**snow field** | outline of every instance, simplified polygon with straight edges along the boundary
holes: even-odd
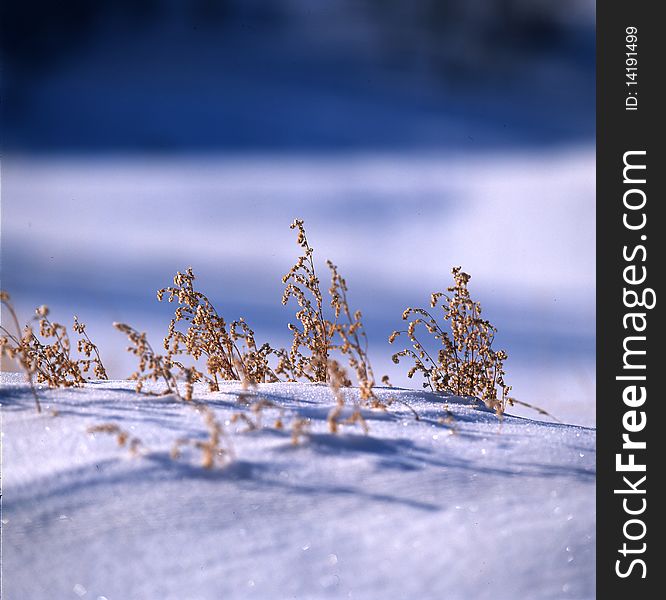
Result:
[[[308,384],[261,384],[255,393],[284,409],[285,431],[271,427],[278,410],[265,410],[262,429],[246,432],[242,422],[231,423],[232,414],[251,409],[239,407],[240,384],[227,383],[218,394],[197,386],[195,398],[211,407],[229,434],[235,457],[231,464],[211,470],[202,469],[197,449],[186,449],[177,461],[168,456],[174,441],[182,437],[206,439],[202,415],[174,397],[137,395],[128,381],[93,382],[82,389],[40,390],[45,412],[36,414],[29,390],[19,377],[3,374],[2,401],[3,493],[3,591],[7,598],[186,599],[433,598],[594,598],[595,430],[507,416],[501,425],[493,413],[457,398],[444,398],[413,390],[379,388],[380,398],[395,397],[413,407],[421,417],[418,422],[402,404],[394,403],[387,412],[363,410],[371,432],[366,437],[357,426],[343,427],[340,435],[329,434],[325,418],[335,402],[327,386]],[[85,433],[88,427],[111,421],[142,441],[140,456],[134,458],[109,435]],[[293,446],[288,422],[295,416],[310,420],[310,434]],[[445,402],[455,417],[453,429],[441,423]]]

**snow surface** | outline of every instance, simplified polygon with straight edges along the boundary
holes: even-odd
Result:
[[[270,428],[277,411],[264,412],[264,428],[246,433],[243,425],[229,422],[232,413],[249,410],[238,405],[240,385],[231,383],[215,394],[197,387],[195,397],[211,406],[230,434],[236,459],[226,467],[204,470],[194,449],[173,461],[168,452],[177,437],[206,438],[201,414],[173,397],[137,396],[130,381],[91,382],[84,389],[40,390],[45,411],[37,415],[28,387],[19,377],[4,374],[2,379],[3,599],[187,600],[352,598],[357,599],[440,599],[593,598],[595,554],[595,429],[506,416],[501,426],[494,414],[465,400],[404,389],[378,389],[381,398],[394,397],[415,407],[421,418],[417,422],[406,407],[396,402],[387,412],[364,411],[371,432],[366,437],[357,426],[346,426],[338,436],[327,433],[326,416],[334,402],[328,387],[310,384],[262,384],[255,394],[284,407],[286,424],[295,415],[311,420],[311,434],[295,447],[288,432]],[[108,435],[85,433],[90,425],[113,422],[142,440],[142,456],[132,457]],[[440,422],[446,402],[456,419],[452,428]]]

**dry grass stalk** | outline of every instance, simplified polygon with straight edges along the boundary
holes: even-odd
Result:
[[[32,332],[30,339],[31,348],[38,360],[37,379],[40,383],[46,383],[51,387],[69,387],[83,384],[85,381],[78,363],[71,356],[71,345],[66,327],[56,322],[51,322],[48,317],[49,313],[48,307],[44,305],[36,309],[36,317],[38,321],[40,337],[51,342],[42,341]]]
[[[112,423],[105,423],[89,427],[86,430],[88,434],[103,433],[111,435],[115,435],[118,446],[128,448],[131,455],[136,456],[142,443],[140,439],[133,436],[126,431],[122,429],[117,425]]]
[[[1,291],[0,300],[5,310],[10,314],[15,331],[11,332],[1,325],[0,347],[3,355],[18,362],[26,374],[35,398],[37,410],[41,410],[33,382],[33,376],[40,383],[44,383],[52,387],[69,387],[83,385],[86,381],[85,375],[92,371],[97,379],[108,379],[97,347],[90,339],[86,332],[84,324],[74,317],[74,329],[81,337],[77,342],[77,350],[85,358],[73,358],[72,347],[66,327],[49,319],[49,307],[42,305],[36,309],[34,319],[38,324],[39,338],[30,322],[21,329],[18,318],[8,293]]]
[[[292,345],[288,355],[283,357],[275,372],[288,375],[288,379],[293,380],[301,377],[314,382],[325,382],[330,380],[331,375],[329,371],[331,353],[337,349],[346,357],[350,368],[355,372],[362,401],[370,405],[381,405],[372,391],[375,381],[368,354],[368,340],[363,326],[361,311],[350,311],[347,296],[348,288],[345,280],[340,274],[336,265],[327,260],[331,275],[330,296],[330,306],[334,311],[330,319],[325,316],[325,308],[319,280],[315,269],[313,248],[309,245],[303,221],[297,218],[290,227],[298,231],[297,243],[302,247],[303,253],[292,268],[282,279],[286,286],[282,300],[285,305],[293,297],[300,308],[295,316],[300,323],[288,325],[293,335]],[[344,386],[350,386],[351,382],[347,380]]]
[[[455,419],[454,415],[446,404],[444,408],[445,415],[439,417],[438,422],[441,424],[450,428],[450,433],[454,434],[458,432],[455,423]]]
[[[386,405],[380,401],[374,393],[375,379],[368,353],[368,340],[362,320],[361,310],[351,311],[348,304],[347,294],[348,288],[345,280],[339,273],[337,267],[330,261],[326,261],[331,273],[331,285],[329,292],[335,316],[335,322],[332,326],[332,330],[340,339],[340,344],[335,346],[341,353],[347,357],[349,366],[355,373],[361,401],[365,405],[372,407],[385,409]],[[345,385],[351,385],[350,381]]]
[[[156,354],[147,339],[145,333],[140,333],[129,325],[117,322],[112,325],[118,330],[126,335],[132,344],[126,350],[139,358],[138,370],[130,375],[129,379],[136,382],[136,391],[141,392],[146,381],[163,381],[167,387],[161,394],[173,394],[182,399],[178,387],[176,377],[173,371],[174,367],[180,368],[172,363],[169,358]],[[196,376],[191,372],[186,370],[186,378],[189,382],[188,390],[191,398],[191,380]],[[147,393],[153,395],[153,391]]]
[[[504,382],[504,362],[508,356],[504,350],[495,351],[492,346],[497,329],[489,321],[481,318],[481,304],[472,300],[467,286],[471,276],[456,267],[452,269],[454,285],[446,289],[451,295],[439,292],[431,294],[430,308],[441,308],[444,322],[449,323],[451,334],[445,332],[435,318],[428,310],[420,308],[408,308],[402,314],[403,321],[412,317],[406,330],[394,331],[388,340],[391,344],[401,335],[406,335],[411,343],[411,347],[402,350],[393,355],[393,361],[397,364],[402,356],[411,358],[414,362],[408,373],[410,378],[417,372],[421,372],[426,380],[423,387],[428,387],[434,392],[450,392],[460,396],[467,396],[480,399],[500,416],[504,413],[506,406],[514,401],[508,395],[511,388]],[[416,334],[418,326],[422,326],[441,346],[434,358]]]
[[[75,317],[73,328],[75,332],[82,336],[77,342],[77,350],[86,358],[78,359],[73,358],[71,354],[71,344],[66,327],[58,323],[48,320],[49,310],[47,306],[43,305],[36,309],[36,318],[38,322],[40,336],[51,343],[41,341],[31,330],[30,343],[31,347],[37,360],[37,380],[41,383],[46,383],[51,387],[69,387],[83,385],[86,381],[85,375],[91,371],[97,379],[107,380],[108,376],[101,360],[98,348],[90,339],[85,330],[86,326]]]
[[[171,450],[171,455],[173,459],[178,459],[181,454],[181,448],[184,446],[192,446],[201,451],[201,466],[206,469],[211,469],[218,463],[227,463],[233,460],[234,455],[232,446],[221,423],[215,417],[213,410],[199,403],[196,407],[202,416],[207,427],[208,437],[206,440],[195,440],[187,438],[181,438],[176,441]]]
[[[288,356],[283,356],[283,362],[278,366],[277,373],[291,374],[295,378],[303,377],[312,382],[326,382],[328,358],[330,347],[330,322],[325,319],[323,313],[323,300],[313,258],[313,251],[308,242],[303,221],[297,218],[289,227],[298,230],[297,242],[303,250],[303,253],[282,280],[286,285],[282,299],[283,306],[287,304],[290,298],[294,298],[299,306],[296,317],[300,325],[290,323],[289,328],[294,336]]]
[[[78,361],[81,366],[81,370],[85,373],[92,369],[96,379],[107,380],[108,376],[101,359],[98,348],[90,339],[86,331],[86,325],[78,321],[78,317],[74,316],[73,330],[83,337],[77,341],[77,346],[78,352],[84,355],[86,358]]]
[[[278,415],[274,422],[273,428],[280,429],[284,428],[284,408],[280,407],[276,404],[264,398],[260,398],[249,405],[252,416],[250,416],[246,413],[242,412],[236,413],[231,417],[231,422],[234,423],[241,421],[246,424],[245,432],[259,430],[263,428],[263,416],[265,410],[274,410],[278,411]]]
[[[308,436],[310,425],[310,420],[305,418],[297,417],[292,421],[291,432],[291,441],[292,445],[298,445],[302,439]]]
[[[325,316],[325,309],[313,258],[314,251],[308,242],[303,220],[297,219],[289,226],[298,231],[297,242],[304,251],[296,263],[282,280],[286,285],[282,300],[285,305],[291,297],[297,301],[299,309],[295,316],[301,325],[289,324],[294,338],[288,356],[284,357],[276,370],[280,374],[287,374],[289,380],[297,380],[301,377],[313,382],[329,382],[337,399],[342,398],[340,387],[350,387],[352,383],[338,361],[330,359],[333,351],[339,351],[347,361],[349,368],[355,373],[361,402],[365,406],[385,409],[386,405],[374,394],[375,379],[368,353],[368,341],[362,320],[361,311],[352,311],[349,306],[347,284],[334,262],[326,261],[332,278],[329,291],[332,314],[330,319]],[[335,408],[328,423],[332,431],[337,430],[338,412]],[[355,411],[353,417],[358,420],[361,412]]]
[[[329,385],[336,401],[336,406],[328,413],[327,422],[331,433],[335,434],[339,432],[339,425],[344,424],[352,425],[356,423],[360,425],[366,435],[369,430],[367,423],[362,415],[359,402],[355,404],[351,415],[343,421],[340,420],[346,404],[345,393],[344,387],[347,387],[348,380],[346,372],[336,360],[330,360],[328,365],[329,379]]]
[[[8,311],[12,319],[15,331],[14,333],[8,330],[4,325],[0,325],[0,330],[3,334],[0,338],[0,357],[5,356],[9,359],[17,361],[24,372],[34,398],[37,412],[41,412],[41,405],[34,386],[33,379],[36,373],[35,357],[31,355],[29,341],[32,336],[32,330],[28,328],[21,331],[17,315],[11,301],[10,295],[3,290],[0,290],[0,302],[6,311]]]
[[[157,297],[159,301],[177,302],[178,306],[170,323],[167,335],[164,340],[164,347],[167,352],[167,359],[175,364],[174,356],[186,354],[197,360],[205,360],[208,376],[202,376],[208,384],[211,391],[219,391],[219,380],[248,380],[254,383],[278,381],[278,377],[269,365],[269,356],[275,352],[267,343],[257,347],[253,331],[243,318],[228,324],[219,314],[206,295],[194,289],[195,276],[191,267],[183,273],[177,271],[172,286],[158,290]],[[184,330],[179,329],[180,324],[186,325]]]
[[[237,423],[241,421],[246,424],[246,429],[242,432],[254,431],[260,429],[260,425],[254,421],[246,414],[242,412],[238,412],[233,414],[230,420],[231,423]]]

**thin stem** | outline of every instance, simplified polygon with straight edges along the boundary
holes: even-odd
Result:
[[[91,347],[92,347],[97,359],[98,365],[101,366],[103,373],[108,380],[108,376],[104,367],[97,347],[91,340],[83,328],[83,334],[85,338],[89,343]]]
[[[32,372],[27,362],[21,342],[15,337],[4,327],[0,325],[0,328],[8,334],[13,340],[17,346],[17,348],[22,348],[20,353],[22,357],[19,359],[19,363],[23,369],[27,380],[34,398],[37,412],[41,414],[41,405],[32,378]],[[9,311],[14,323],[18,336],[20,336],[21,329],[19,323],[16,313],[11,304],[3,299],[2,303]]]

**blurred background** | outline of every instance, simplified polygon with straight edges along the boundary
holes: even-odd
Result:
[[[508,350],[507,377],[519,399],[541,406],[567,421],[587,425],[595,423],[594,116],[594,2],[590,0],[328,0],[112,0],[25,3],[8,0],[2,3],[2,287],[10,292],[24,321],[39,304],[49,304],[54,318],[69,325],[74,314],[87,323],[112,377],[127,377],[135,365],[112,321],[125,321],[145,331],[157,346],[170,320],[169,306],[156,303],[155,290],[168,284],[176,270],[193,266],[201,286],[228,320],[244,316],[256,330],[258,340],[288,346],[293,307],[281,306],[282,279],[299,253],[289,222],[303,217],[325,280],[325,258],[334,260],[348,281],[352,306],[363,310],[377,374],[388,373],[394,384],[415,387],[389,359],[395,349],[385,342],[406,306],[427,305],[430,292],[449,286],[451,266],[459,265],[472,274],[471,290],[499,331],[497,343]]]

